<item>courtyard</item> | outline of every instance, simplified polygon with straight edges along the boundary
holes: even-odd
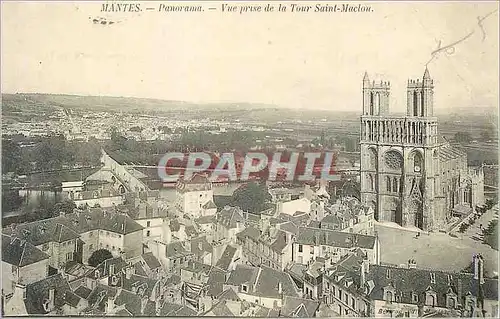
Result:
[[[478,253],[483,255],[485,262],[485,269],[486,273],[491,275],[497,272],[498,264],[498,252],[480,241],[471,237],[477,237],[480,232],[479,225],[487,226],[490,220],[495,217],[494,213],[491,209],[479,219],[463,234],[457,234],[458,238],[455,238],[445,233],[427,233],[423,232],[417,237],[417,231],[405,229],[395,224],[377,223],[375,228],[378,233],[381,245],[381,262],[395,265],[406,264],[409,259],[414,259],[419,267],[447,271],[460,271],[467,267],[471,263],[473,255]]]

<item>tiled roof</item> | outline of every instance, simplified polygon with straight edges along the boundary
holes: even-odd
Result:
[[[440,161],[446,161],[457,158],[466,156],[466,153],[457,148],[455,148],[451,146],[447,146],[439,148],[439,155]]]
[[[415,303],[412,299],[412,293],[419,295],[419,302],[421,302],[426,291],[430,289],[437,293],[437,307],[446,307],[446,295],[451,288],[452,293],[461,293],[460,300],[469,292],[477,297],[478,291],[477,281],[473,279],[473,275],[469,274],[452,273],[432,270],[400,268],[377,265],[370,265],[370,271],[366,278],[369,281],[373,281],[374,287],[370,293],[370,298],[377,300],[384,300],[383,288],[392,285],[396,291],[396,296],[400,296],[402,303],[414,304]],[[485,299],[494,300],[498,300],[498,280],[494,279],[485,279],[485,283],[483,287]],[[431,273],[434,278],[434,283],[431,282]]]
[[[97,271],[99,275],[98,278],[101,278],[106,277],[110,275],[111,267],[112,266],[114,266],[114,274],[118,274],[120,272],[124,269],[128,267],[128,264],[123,258],[119,257],[113,257],[102,262],[93,269],[91,269],[87,272],[86,277],[91,278],[96,278],[96,273]]]
[[[216,217],[217,223],[218,223],[224,226],[229,229],[232,229],[237,228],[237,224],[239,223],[243,224],[245,222],[244,213],[239,207],[233,207],[227,206],[217,213],[217,219]]]
[[[181,193],[195,191],[207,191],[212,189],[212,184],[208,179],[207,177],[199,174],[195,174],[189,181],[179,180],[176,186],[176,190]]]
[[[252,226],[248,226],[242,231],[236,234],[237,238],[244,240],[248,237],[254,239],[256,242],[259,238],[261,233],[260,230]]]
[[[9,235],[13,235],[27,240],[36,246],[46,243],[53,242],[63,242],[79,238],[79,234],[94,230],[103,230],[121,234],[127,234],[138,231],[142,231],[143,227],[132,219],[127,215],[101,209],[102,208],[91,208],[85,211],[80,211],[62,216],[17,225],[14,229],[10,228],[5,228],[3,232]]]
[[[228,280],[226,282],[227,285],[239,286],[242,284],[253,284],[255,281],[259,272],[259,268],[247,265],[241,264],[237,264],[235,270],[233,270],[229,276]]]
[[[166,257],[169,258],[175,258],[185,256],[193,254],[192,253],[186,250],[181,242],[173,242],[167,245],[166,246]]]
[[[208,275],[209,277],[207,283],[207,290],[208,294],[214,297],[218,296],[223,290],[223,286],[225,279],[225,272],[217,267],[212,267]]]
[[[64,224],[68,224],[68,220],[63,217],[57,217],[55,218],[46,219],[33,222],[16,225],[14,229],[9,227],[4,229],[3,233],[27,240],[32,244],[36,246],[51,242],[63,242],[79,238],[79,233]]]
[[[214,200],[210,200],[202,206],[202,208],[207,209],[217,209],[217,207],[213,201]]]
[[[215,315],[217,317],[234,317],[235,315],[227,306],[225,302],[223,301],[219,301],[208,311],[207,312],[207,313],[211,313]]]
[[[54,305],[56,309],[61,307],[69,301],[66,299],[67,293],[72,293],[68,282],[61,274],[57,274],[27,285],[26,290],[26,295],[25,304],[28,314],[33,315],[43,315],[47,313],[43,305],[45,301],[49,299],[49,290],[54,288]]]
[[[198,233],[194,226],[192,225],[185,227],[185,231],[187,236],[189,237],[197,235]]]
[[[295,242],[298,244],[315,245],[322,245],[335,247],[348,248],[359,247],[367,249],[373,249],[376,241],[376,237],[367,235],[355,234],[331,230],[305,227],[301,227]]]
[[[195,223],[200,224],[209,224],[214,222],[215,220],[215,216],[203,216],[195,220]]]
[[[109,286],[98,283],[96,287],[92,291],[87,299],[90,309],[99,310],[100,312],[104,312],[106,303],[109,297],[115,297],[117,293],[117,289]]]
[[[229,245],[227,245],[222,255],[218,261],[217,260],[216,266],[223,270],[227,271],[230,265],[231,261],[232,261],[237,249],[236,248]]]
[[[228,288],[218,296],[217,299],[222,300],[241,301],[236,292],[231,288]]]
[[[36,247],[30,243],[24,240],[14,237],[12,237],[2,234],[2,261],[15,266],[22,267],[36,263],[40,261],[45,260],[49,258],[49,256]]]
[[[92,290],[84,286],[80,286],[73,292],[82,298],[87,299],[92,291]]]
[[[297,297],[285,296],[283,301],[283,305],[281,309],[281,316],[292,316],[292,314],[297,314],[302,306],[304,313],[300,317],[310,317],[308,318],[315,317],[316,312],[319,308],[320,302],[315,300],[299,298]]]
[[[300,293],[297,287],[290,276],[290,275],[284,272],[263,266],[261,266],[261,270],[256,280],[255,287],[253,291],[253,294],[263,297],[274,298],[282,298],[278,291],[280,282],[282,286],[282,293],[286,296],[290,296],[299,297]]]
[[[142,258],[146,264],[147,264],[150,269],[155,269],[161,267],[161,264],[155,256],[150,252],[149,252],[142,255]]]
[[[213,252],[213,246],[207,241],[205,236],[200,236],[202,237],[193,238],[190,242],[191,248],[191,252],[197,256],[200,257]]]

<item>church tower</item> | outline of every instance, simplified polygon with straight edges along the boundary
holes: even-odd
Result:
[[[427,230],[439,227],[444,217],[437,212],[434,200],[436,198],[435,189],[439,189],[438,158],[437,120],[433,115],[433,81],[427,68],[422,79],[408,80],[407,91],[407,116],[396,116],[389,114],[389,82],[382,81],[378,82],[370,82],[367,72],[363,78],[363,113],[361,117],[360,143],[361,149],[361,200],[365,204],[373,207],[377,221],[393,222],[406,227],[416,227]]]

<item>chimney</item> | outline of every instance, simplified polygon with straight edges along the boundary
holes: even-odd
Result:
[[[49,299],[48,297],[49,302],[49,306],[50,312],[55,306],[55,288],[50,288],[49,291]]]
[[[148,300],[147,296],[144,296],[141,301],[141,314],[144,315],[144,313]]]
[[[106,314],[111,314],[114,308],[114,297],[110,295],[108,298],[106,305]]]
[[[282,288],[282,283],[280,282],[278,282],[278,293],[281,294],[283,293]]]
[[[413,259],[409,259],[408,262],[408,269],[416,269],[416,261]]]
[[[366,281],[366,273],[369,272],[365,269],[367,268],[366,265],[368,264],[367,260],[363,259],[363,261],[361,263],[361,267],[360,286],[363,287],[365,285]]]
[[[473,265],[474,275],[474,279],[477,280],[479,279],[479,260],[478,255],[474,255],[473,258]]]
[[[478,266],[479,282],[481,285],[485,283],[484,276],[484,260],[482,256],[483,255],[478,255]]]
[[[18,294],[23,297],[22,298],[23,300],[26,299],[26,286],[22,284],[18,283],[16,283],[14,291],[14,294]]]
[[[163,300],[163,294],[160,298],[156,298],[155,302],[155,306],[156,314],[158,317],[160,314],[161,309]]]

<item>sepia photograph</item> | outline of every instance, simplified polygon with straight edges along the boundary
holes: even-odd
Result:
[[[498,291],[498,247],[499,3],[495,1],[234,1],[1,1],[1,108],[2,274],[1,315],[7,317],[33,316],[84,317],[256,317],[265,318],[410,317],[415,318],[500,317]]]

